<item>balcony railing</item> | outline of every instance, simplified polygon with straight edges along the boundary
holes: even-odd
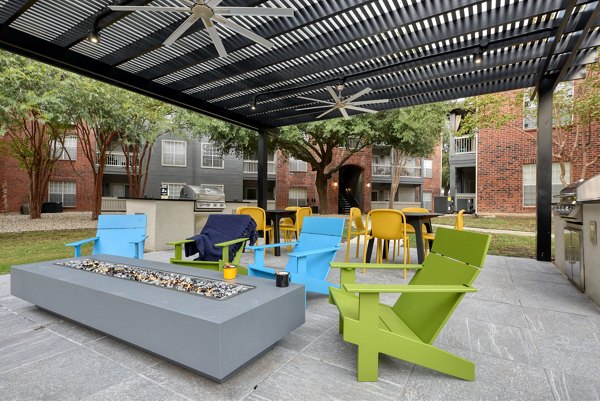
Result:
[[[455,144],[455,154],[459,154],[472,153],[475,151],[474,142],[474,138],[467,136],[462,136],[464,137],[460,137],[454,138]]]
[[[106,164],[104,164],[108,167],[123,167],[123,169],[126,165],[126,161],[125,154],[121,153],[115,153],[113,152],[106,155]],[[134,155],[130,154],[129,158],[134,157],[132,156]]]
[[[243,172],[246,173],[258,173],[258,161],[248,160],[244,160],[243,163]],[[275,161],[269,161],[268,164],[267,169],[267,173],[270,174],[275,174]]]
[[[392,166],[388,164],[384,165],[378,164],[372,164],[372,176],[384,176],[391,177],[392,173]],[[421,177],[422,171],[421,166],[405,166],[400,168],[400,177]]]

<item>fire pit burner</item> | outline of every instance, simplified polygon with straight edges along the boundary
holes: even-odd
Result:
[[[93,259],[75,259],[64,262],[56,263],[58,265],[119,278],[162,287],[198,295],[217,300],[225,300],[241,293],[246,292],[254,288],[253,286],[238,284],[196,276],[186,275],[124,264],[106,262]]]

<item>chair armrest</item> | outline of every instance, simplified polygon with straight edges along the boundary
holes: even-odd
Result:
[[[397,285],[375,284],[346,284],[343,286],[347,292],[356,293],[458,293],[477,292],[476,288],[464,285]]]
[[[240,238],[216,244],[215,245],[215,246],[224,247],[247,241],[250,238]]]
[[[147,236],[143,236],[140,240],[136,241],[130,241],[130,243],[134,244],[138,244],[144,241],[149,237]]]
[[[346,270],[357,269],[364,269],[362,268],[371,269],[408,269],[417,270],[422,269],[422,265],[416,264],[405,264],[407,265],[399,264],[387,264],[367,263],[357,262],[359,263],[336,262],[331,262],[330,265],[333,268],[348,269]]]
[[[248,246],[247,249],[258,250],[263,250],[268,248],[272,248],[285,246],[294,245],[298,244],[298,242],[286,242],[284,243],[270,244],[260,245]]]
[[[74,246],[74,247],[83,245],[84,244],[99,240],[99,237],[92,237],[94,238],[90,238],[74,242],[66,244],[64,245],[67,246]]]
[[[315,254],[317,254],[329,252],[335,252],[341,248],[339,247],[332,247],[328,248],[323,248],[312,250],[307,251],[293,252],[288,254],[289,257],[303,257]]]
[[[194,242],[194,240],[182,240],[178,241],[169,242],[165,243],[168,245],[172,245],[174,246],[183,244],[188,243]]]

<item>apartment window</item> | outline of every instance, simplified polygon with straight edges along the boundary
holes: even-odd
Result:
[[[50,181],[48,187],[48,202],[61,202],[63,207],[76,207],[76,183],[68,181]]]
[[[524,90],[524,108],[523,129],[533,129],[537,128],[537,99],[530,100],[532,88]],[[574,85],[573,81],[566,81],[558,84],[555,90],[556,96],[564,96],[567,103],[573,99],[574,93]],[[573,115],[567,112],[558,117],[560,120],[560,125],[570,125],[573,121]],[[558,124],[554,121],[555,126]]]
[[[432,178],[432,160],[425,160],[423,161],[424,165],[424,170],[425,168],[424,177],[427,178]]]
[[[371,191],[371,201],[373,202],[377,202],[378,200],[378,196],[379,192],[377,191]]]
[[[162,165],[167,166],[186,167],[186,161],[187,145],[186,141],[170,140],[162,140]]]
[[[523,166],[523,206],[536,206],[536,164],[527,164]],[[552,196],[558,195],[563,187],[560,177],[560,163],[552,163]],[[565,165],[565,178],[566,182],[570,182],[570,163],[566,162]]]
[[[224,169],[224,158],[217,146],[212,143],[201,143],[201,167],[206,168],[213,168]]]
[[[182,188],[187,184],[185,183],[164,183],[164,182],[160,184],[163,186],[167,186],[168,192],[168,198],[171,199],[179,199]]]
[[[54,150],[54,154],[57,155],[59,160],[77,160],[77,136],[69,136],[65,137],[64,142],[64,147],[58,140],[54,141],[53,146]]]
[[[292,187],[289,188],[288,201],[288,206],[307,206],[307,192],[306,188]]]
[[[290,156],[289,161],[289,171],[292,172],[307,172],[307,162],[296,159]]]
[[[432,193],[430,192],[423,192],[422,196],[423,206],[425,208],[429,210],[432,210]]]

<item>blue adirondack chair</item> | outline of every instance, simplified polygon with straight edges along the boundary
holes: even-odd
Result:
[[[107,254],[134,258],[143,259],[144,245],[146,237],[146,231],[147,219],[145,214],[135,215],[102,215],[98,216],[98,223],[96,237],[86,239],[67,244],[65,245],[74,247],[75,257],[81,256],[81,246],[94,241],[92,255],[101,254]]]
[[[305,291],[328,294],[330,286],[338,287],[337,285],[326,281],[330,267],[329,263],[333,261],[341,239],[345,224],[345,218],[305,217],[298,241],[246,247],[255,250],[254,263],[248,266],[248,274],[254,277],[275,278],[275,270],[264,265],[264,250],[270,248],[294,245],[292,252],[287,255],[289,259],[285,269],[290,275],[291,282],[305,285]]]

